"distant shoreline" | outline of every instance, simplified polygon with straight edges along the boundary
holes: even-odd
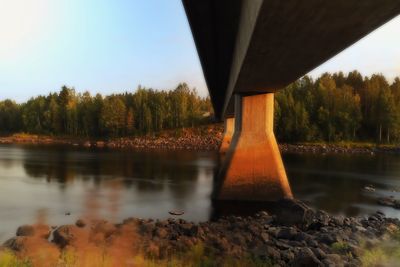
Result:
[[[152,135],[110,138],[100,139],[102,138],[94,138],[58,136],[23,134],[15,134],[8,136],[4,136],[0,137],[0,144],[12,144],[35,145],[63,145],[76,147],[95,148],[124,149],[154,149],[177,150],[211,150],[215,151],[219,148],[222,137],[223,130],[221,125],[216,124],[214,125],[207,125],[194,128],[188,128],[176,130],[163,131],[162,133]]]
[[[0,144],[48,145],[63,145],[76,147],[95,148],[121,149],[144,150],[151,149],[174,150],[218,151],[223,134],[223,127],[219,124],[214,124],[200,127],[166,131],[160,134],[144,136],[138,136],[102,139],[98,139],[79,137],[68,137],[26,134],[16,134],[0,137]],[[346,143],[348,142],[332,143],[311,142],[309,143],[295,143],[291,144],[283,143],[278,145],[282,153],[303,153],[326,154],[363,154],[386,153],[400,153],[400,145],[379,145],[372,143],[364,143],[358,142]]]
[[[300,143],[298,144],[280,144],[279,146],[282,153],[304,153],[327,154],[365,154],[386,153],[400,153],[400,145],[379,145],[371,143],[314,143]]]

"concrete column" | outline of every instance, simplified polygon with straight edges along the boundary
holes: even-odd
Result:
[[[227,117],[224,122],[224,133],[222,141],[220,148],[220,153],[226,153],[231,143],[232,139],[234,133],[235,121],[234,117]]]
[[[230,148],[227,152],[226,157],[219,174],[219,182],[214,197],[221,200],[273,201],[286,197],[291,198],[292,194],[278,147],[273,130],[274,106],[274,94],[271,93],[248,96],[235,96],[235,129]]]

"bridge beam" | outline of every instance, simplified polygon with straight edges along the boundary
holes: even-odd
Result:
[[[219,183],[214,196],[216,199],[223,200],[271,201],[277,200],[285,197],[291,198],[292,194],[278,147],[273,130],[274,106],[274,93],[266,93],[257,95],[247,96],[235,95],[235,129],[230,147],[227,152],[226,157],[219,174]]]
[[[224,121],[224,132],[222,141],[220,146],[220,150],[219,150],[222,154],[226,153],[231,143],[234,132],[235,124],[235,118],[233,117],[227,117]]]

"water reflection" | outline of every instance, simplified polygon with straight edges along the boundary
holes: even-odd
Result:
[[[127,189],[136,194],[144,196],[152,194],[167,194],[169,201],[173,201],[178,206],[185,206],[185,202],[194,197],[193,193],[195,185],[199,178],[199,173],[203,168],[213,170],[213,153],[207,153],[206,160],[202,160],[202,154],[183,151],[177,153],[161,151],[144,151],[140,152],[118,151],[100,151],[72,150],[68,148],[55,148],[43,150],[43,148],[37,147],[25,150],[24,167],[27,174],[31,177],[40,179],[45,178],[48,183],[58,183],[62,190],[66,189],[70,183],[77,179],[84,181],[91,181],[97,187]]]
[[[158,151],[146,152],[94,150],[66,147],[0,146],[0,180],[0,240],[6,231],[10,237],[17,225],[32,221],[36,210],[45,209],[52,224],[71,223],[79,217],[100,218],[118,221],[131,216],[142,217],[165,218],[169,217],[168,211],[175,209],[181,209],[185,210],[184,218],[196,221],[205,220],[209,218],[211,208],[209,195],[212,187],[212,175],[217,159],[217,153],[211,152],[174,152]],[[13,167],[8,169],[4,166],[4,162]]]
[[[24,161],[23,165],[27,175],[31,177],[40,179],[45,178],[48,183],[57,182],[61,189],[65,189],[67,185],[78,179],[85,181],[92,181],[97,185],[101,184],[106,185],[105,181],[119,179],[125,188],[135,187],[135,189],[141,192],[150,192],[154,193],[166,190],[169,190],[175,198],[181,199],[187,197],[191,194],[193,183],[198,179],[199,173],[201,167],[213,168],[212,155],[210,161],[205,161],[202,167],[200,162],[196,162],[199,158],[199,153],[185,152],[174,153],[162,151],[153,152],[103,151],[72,150],[64,147],[53,148],[44,150],[42,147],[32,147],[24,151]]]
[[[378,196],[394,195],[396,197],[400,197],[399,193],[392,191],[400,187],[400,155],[306,155],[286,154],[284,158],[294,194],[299,198],[309,202],[315,207],[335,213],[343,213],[347,215],[356,215],[383,208],[376,205],[376,200]],[[366,192],[363,188],[370,184],[378,190],[374,193]],[[398,213],[391,210],[391,214]]]
[[[201,221],[231,213],[250,214],[260,207],[252,204],[240,209],[239,203],[223,206],[211,202],[214,174],[220,161],[218,154],[213,152],[158,151],[146,152],[96,150],[65,147],[49,147],[0,145],[0,242],[14,233],[16,226],[36,220],[38,212],[45,212],[50,224],[59,224],[72,223],[79,217],[96,218],[100,217],[116,221],[133,216],[140,217],[163,218],[169,217],[168,210],[181,209],[185,211],[183,218],[195,221]],[[376,205],[376,197],[392,195],[400,199],[400,155],[306,155],[284,154],[283,157],[294,195],[316,207],[335,213],[350,215],[367,214],[380,209],[390,216],[400,217],[397,210]],[[377,192],[366,192],[362,189],[367,185],[373,185]],[[65,216],[66,212],[72,215]]]

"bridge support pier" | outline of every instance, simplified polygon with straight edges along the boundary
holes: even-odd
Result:
[[[226,153],[231,143],[234,132],[235,118],[233,117],[227,117],[224,122],[224,133],[221,145],[219,150],[222,154]]]
[[[292,194],[278,147],[273,130],[274,106],[274,93],[263,94],[248,96],[235,95],[235,128],[231,144],[227,152],[225,160],[220,171],[218,185],[214,194],[214,198],[221,200],[267,201],[274,201],[285,197],[291,198]]]

